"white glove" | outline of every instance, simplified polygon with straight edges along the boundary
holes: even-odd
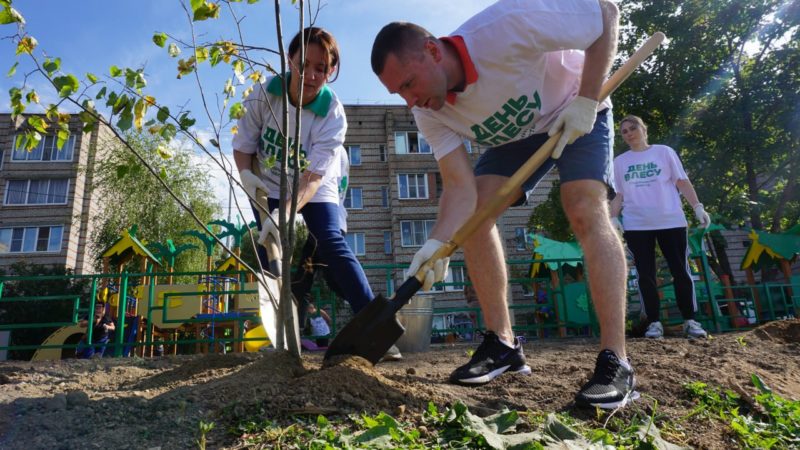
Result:
[[[696,217],[700,224],[700,228],[707,228],[711,224],[711,220],[709,215],[704,209],[704,205],[701,203],[699,203],[693,207],[694,211]]]
[[[239,173],[242,186],[246,194],[252,199],[256,199],[256,190],[259,189],[263,190],[265,194],[269,194],[269,190],[263,181],[248,169],[244,169]]]
[[[552,158],[557,159],[560,157],[566,145],[571,144],[578,138],[592,131],[596,119],[598,102],[588,98],[578,96],[562,111],[548,131],[548,136],[553,136],[563,128],[563,132],[553,151]]]
[[[259,233],[258,243],[263,246],[268,248],[268,236],[272,235],[276,243],[280,246],[280,237],[278,225],[279,217],[279,211],[277,207],[271,211],[270,217],[265,218],[266,220],[262,221],[260,235]]]
[[[622,224],[618,217],[612,217],[611,219],[611,223],[614,229],[619,231],[619,233],[623,233],[624,229]]]
[[[424,263],[428,261],[433,255],[443,244],[442,242],[434,239],[429,239],[423,246],[414,256],[408,271],[408,278],[413,277]],[[449,256],[435,261],[431,270],[427,270],[423,283],[422,290],[429,291],[434,283],[442,281],[446,276],[449,264]]]

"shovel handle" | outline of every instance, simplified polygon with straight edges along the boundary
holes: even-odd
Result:
[[[479,209],[456,231],[451,240],[441,246],[413,277],[420,283],[424,282],[425,273],[431,269],[436,260],[452,255],[480,225],[490,218],[499,214],[503,207],[530,176],[551,156],[552,152],[562,133],[561,130],[548,139],[500,188],[486,206]],[[601,89],[598,102],[602,102],[608,97],[659,47],[666,37],[663,32],[656,32],[632,54],[626,62],[606,80]],[[394,297],[400,301],[399,295],[403,284]]]

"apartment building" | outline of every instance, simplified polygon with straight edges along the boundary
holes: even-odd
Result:
[[[61,149],[57,148],[55,134],[46,135],[34,150],[15,149],[15,137],[26,128],[26,117],[12,118],[10,114],[0,114],[0,222],[0,268],[6,268],[16,262],[23,261],[36,264],[62,264],[80,273],[92,272],[88,241],[94,225],[92,218],[97,216],[99,205],[97,194],[92,190],[95,162],[109,139],[116,139],[109,128],[101,126],[95,131],[83,134],[80,122],[74,117],[70,124],[71,137]]]
[[[436,218],[438,202],[442,189],[442,182],[438,167],[429,146],[416,126],[413,115],[406,106],[380,106],[350,105],[345,107],[348,120],[348,130],[345,143],[351,162],[349,189],[345,202],[348,212],[348,241],[362,264],[368,267],[366,272],[374,291],[385,295],[399,285],[406,277],[402,269],[391,270],[368,268],[381,265],[408,265],[416,252],[426,241]],[[546,199],[555,177],[552,173],[540,183],[533,198],[525,205],[509,209],[498,222],[508,259],[517,260],[531,259],[531,252],[525,248],[526,225],[533,208]],[[436,307],[478,306],[467,299],[475,300],[461,284],[437,289]],[[453,263],[464,261],[463,254],[460,250],[452,256],[448,282],[458,283],[467,280],[466,269]],[[522,301],[527,294],[520,285],[510,286],[510,302]],[[484,149],[469,141],[465,141],[474,164]],[[525,273],[527,266],[512,267],[512,272]]]

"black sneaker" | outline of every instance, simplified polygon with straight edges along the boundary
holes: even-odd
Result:
[[[614,409],[625,406],[629,402],[639,398],[639,393],[634,390],[636,383],[633,369],[628,362],[623,363],[613,351],[606,349],[601,351],[597,358],[594,375],[580,390],[576,396],[575,400],[578,405],[598,407],[604,409]]]
[[[485,333],[483,341],[477,349],[468,363],[458,368],[449,376],[452,383],[474,385],[487,383],[507,371],[529,375],[532,371],[526,363],[522,348],[515,338],[515,348],[510,348],[501,342],[496,334],[490,331]]]

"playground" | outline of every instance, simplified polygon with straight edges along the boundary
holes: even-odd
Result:
[[[509,375],[484,387],[470,388],[446,383],[454,364],[475,346],[467,344],[436,345],[428,352],[407,354],[404,360],[371,365],[354,358],[322,370],[320,353],[304,353],[300,362],[277,352],[164,356],[159,358],[111,358],[33,362],[7,362],[0,367],[0,446],[7,449],[52,448],[195,448],[199,422],[217,424],[207,435],[208,448],[245,448],[248,435],[236,425],[245,420],[273,420],[284,426],[307,418],[312,424],[319,414],[332,418],[363,411],[372,415],[382,410],[399,420],[421,426],[423,412],[429,400],[443,406],[462,400],[476,415],[485,416],[504,407],[561,412],[602,427],[607,418],[571,405],[575,390],[590,374],[596,343],[593,339],[543,340],[524,345],[532,376]],[[642,399],[615,415],[625,420],[653,414],[665,440],[696,448],[731,449],[731,438],[720,422],[689,415],[696,403],[682,385],[697,380],[739,393],[747,404],[756,393],[749,376],[756,372],[768,386],[785,398],[800,398],[800,359],[800,319],[772,322],[750,331],[721,334],[703,342],[668,336],[664,340],[630,339],[629,352],[636,364]],[[276,448],[277,440],[260,448]]]

